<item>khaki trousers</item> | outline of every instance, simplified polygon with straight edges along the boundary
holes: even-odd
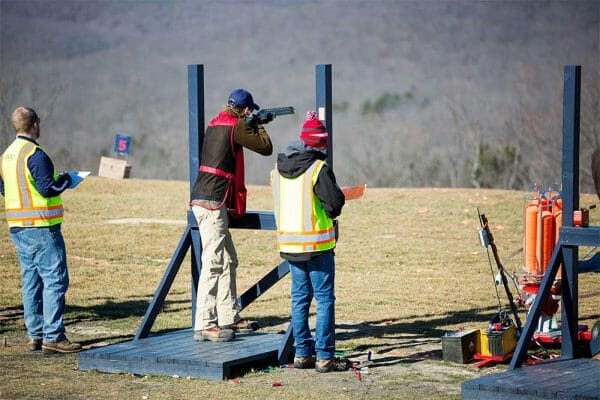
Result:
[[[225,206],[214,209],[218,206],[218,202],[207,202],[207,207],[193,206],[192,211],[198,223],[200,233],[202,248],[201,262],[202,266],[199,279],[194,326],[194,330],[199,331],[218,326],[224,326],[233,324],[239,321],[239,308],[236,301],[237,297],[236,282],[236,270],[238,263],[236,252],[229,229],[229,219]]]

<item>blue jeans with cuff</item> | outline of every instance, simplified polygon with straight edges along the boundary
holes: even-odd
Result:
[[[64,241],[59,225],[49,227],[24,228],[16,232],[11,232],[10,236],[17,250],[22,272],[22,295],[25,325],[30,339],[41,339],[45,342],[59,342],[65,339],[65,331],[63,319],[66,307],[65,300],[65,294],[68,288],[69,280],[66,259],[66,250]]]
[[[335,352],[335,298],[334,289],[335,267],[333,251],[329,251],[305,262],[296,262],[288,261],[292,278],[291,297],[291,323],[293,332],[296,357],[306,357],[316,353],[317,360],[333,359]],[[310,305],[313,297],[316,301],[316,323],[314,340],[311,334],[308,322]]]

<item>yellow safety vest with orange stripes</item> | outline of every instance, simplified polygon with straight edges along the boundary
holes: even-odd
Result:
[[[271,174],[271,179],[274,201],[274,208],[277,227],[277,247],[280,252],[289,253],[306,253],[322,251],[332,249],[336,246],[334,222],[326,213],[320,201],[314,193],[313,189],[320,171],[325,164],[323,160],[316,160],[303,174],[293,178],[285,178],[274,169]]]
[[[27,166],[28,159],[39,146],[25,139],[17,138],[7,149],[4,153],[1,160],[1,172],[5,189],[5,210],[9,227],[43,227],[52,226],[63,222],[64,210],[60,196],[45,197],[39,193],[34,180]],[[56,170],[54,176],[55,181],[57,177]]]

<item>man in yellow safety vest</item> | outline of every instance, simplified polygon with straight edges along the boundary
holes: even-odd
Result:
[[[29,351],[41,350],[45,353],[71,353],[81,350],[81,344],[72,343],[66,338],[63,318],[65,311],[65,295],[69,282],[66,259],[66,250],[60,227],[63,220],[63,207],[60,195],[64,190],[73,187],[82,180],[75,171],[58,175],[49,157],[37,142],[40,135],[40,119],[33,109],[19,106],[12,114],[12,122],[17,134],[15,141],[7,148],[0,159],[0,193],[4,196],[5,209],[11,238],[17,250],[22,272],[22,296],[24,311],[24,318],[29,337]]]
[[[349,369],[349,361],[335,358],[335,305],[334,282],[335,273],[334,250],[336,243],[336,230],[333,219],[339,216],[345,203],[344,195],[336,182],[334,173],[325,161],[328,143],[328,133],[316,114],[312,111],[307,114],[299,140],[289,144],[285,153],[278,154],[276,169],[271,174],[277,232],[277,247],[282,258],[288,261],[292,277],[291,298],[291,323],[295,349],[294,367],[302,369],[314,367],[318,372],[344,371]],[[308,323],[309,309],[314,296],[317,303],[315,338],[312,337]]]

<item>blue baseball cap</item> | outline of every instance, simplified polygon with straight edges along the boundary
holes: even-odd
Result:
[[[259,110],[261,108],[256,104],[254,103],[252,95],[246,90],[241,88],[236,90],[232,91],[228,98],[228,105],[234,107],[238,107],[240,108],[247,107],[251,108],[255,110]]]

